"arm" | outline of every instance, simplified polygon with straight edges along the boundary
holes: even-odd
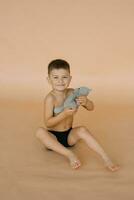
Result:
[[[76,100],[78,104],[82,106],[88,110],[90,111],[94,109],[94,105],[93,102],[88,99],[87,96],[79,96]]]
[[[87,98],[86,104],[82,106],[85,108],[90,111],[93,110],[94,110],[94,106],[93,102],[88,99]]]
[[[54,100],[52,96],[50,95],[49,95],[45,98],[44,105],[44,118],[46,127],[49,128],[56,126],[56,125],[69,116],[74,114],[75,112],[75,110],[73,109],[66,109],[62,112],[56,116],[53,116]]]

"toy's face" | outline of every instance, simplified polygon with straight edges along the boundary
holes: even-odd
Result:
[[[52,88],[58,91],[62,91],[66,89],[69,85],[72,77],[70,75],[69,71],[65,69],[53,69],[50,74],[48,78],[49,83],[51,84]]]

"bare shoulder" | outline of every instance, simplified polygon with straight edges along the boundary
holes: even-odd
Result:
[[[51,92],[47,94],[44,100],[44,118],[45,122],[51,117],[53,116],[54,100],[54,98],[52,94],[51,93]]]
[[[54,103],[55,99],[54,95],[50,92],[49,92],[44,99],[44,102],[48,104],[48,103],[52,103],[50,104]]]

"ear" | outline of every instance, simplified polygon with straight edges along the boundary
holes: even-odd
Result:
[[[49,83],[50,83],[50,79],[51,78],[47,77],[46,78],[48,82]]]

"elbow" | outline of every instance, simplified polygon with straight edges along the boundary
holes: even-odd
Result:
[[[94,104],[93,103],[91,111],[93,111],[95,108]]]
[[[44,122],[46,123],[45,124],[46,128],[48,128],[48,129],[53,127],[53,124],[48,120]]]
[[[94,107],[90,110],[93,111],[94,111]]]
[[[51,125],[48,120],[46,122],[45,120],[45,124],[46,128],[51,128]]]
[[[94,107],[91,108],[87,110],[92,111],[94,110]]]
[[[92,104],[92,106],[91,110],[93,111],[95,108],[94,104]]]
[[[89,111],[93,111],[94,109],[94,104],[92,102],[91,108],[90,106]]]
[[[49,128],[47,129],[52,128],[52,125],[49,123],[45,123],[46,128]]]

